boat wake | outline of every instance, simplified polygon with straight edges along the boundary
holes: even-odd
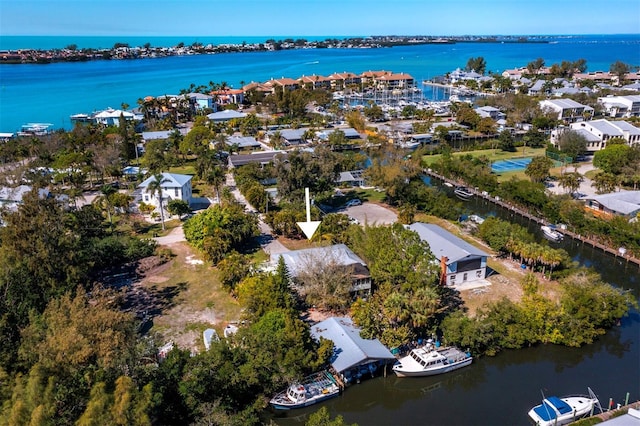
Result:
[[[319,61],[312,61],[304,63],[304,65],[320,64],[319,63],[321,62]]]

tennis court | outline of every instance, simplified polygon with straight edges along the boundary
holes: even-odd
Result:
[[[527,166],[533,159],[529,157],[527,158],[515,158],[506,160],[502,160],[492,163],[492,172],[497,173],[516,171],[524,170]]]

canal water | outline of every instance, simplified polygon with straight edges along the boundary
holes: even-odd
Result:
[[[586,394],[589,386],[597,394],[604,408],[612,397],[614,404],[623,403],[628,391],[630,401],[640,400],[640,313],[636,310],[593,344],[578,348],[544,345],[517,350],[504,351],[494,357],[483,357],[475,360],[471,366],[445,375],[423,378],[398,378],[390,372],[386,377],[377,377],[349,387],[342,395],[322,404],[328,408],[332,416],[341,414],[348,423],[357,422],[360,426],[373,425],[530,425],[527,412],[545,396],[575,394]],[[596,269],[607,282],[631,292],[640,299],[639,267],[567,238],[562,242],[550,244],[565,249],[579,264]],[[486,217],[491,215],[521,223],[542,238],[539,226],[484,200],[474,198],[464,203],[468,213]],[[279,425],[303,425],[309,414],[320,408],[316,405],[278,415],[274,420]]]

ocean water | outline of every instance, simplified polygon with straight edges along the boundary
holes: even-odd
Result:
[[[226,83],[234,88],[251,81],[265,81],[271,78],[289,77],[297,78],[303,75],[328,75],[335,72],[347,71],[359,73],[369,70],[386,70],[409,73],[418,81],[440,75],[464,66],[470,57],[484,56],[488,70],[501,73],[504,69],[522,66],[541,56],[548,65],[566,60],[586,59],[589,71],[608,70],[611,64],[618,60],[634,65],[640,65],[640,35],[550,37],[551,43],[528,44],[492,43],[461,43],[450,45],[421,45],[374,49],[314,49],[205,55],[133,60],[96,61],[77,63],[57,63],[41,65],[0,65],[0,132],[10,132],[18,130],[22,124],[29,122],[49,122],[56,128],[71,128],[70,114],[89,113],[109,107],[118,108],[124,103],[134,107],[139,98],[177,93],[191,84]],[[79,41],[64,37],[68,44]],[[187,40],[177,37],[165,39]]]

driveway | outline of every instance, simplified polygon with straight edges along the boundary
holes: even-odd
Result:
[[[583,175],[583,181],[580,185],[575,194],[580,198],[590,197],[596,195],[596,189],[592,185],[592,180],[584,177],[587,172],[596,169],[591,162],[587,163],[584,163],[578,166],[577,172]],[[546,188],[551,192],[557,194],[566,194],[567,190],[559,185],[557,181],[552,182],[550,187]],[[574,168],[572,166],[568,166],[565,170],[565,172],[573,172]]]
[[[181,223],[179,226],[171,230],[166,236],[160,237],[155,237],[154,240],[160,245],[169,245],[180,242],[186,241],[184,234],[183,228]]]
[[[343,213],[348,215],[353,218],[357,219],[363,226],[366,222],[370,225],[381,225],[392,224],[397,221],[397,216],[395,212],[387,208],[377,204],[365,202],[362,205],[349,207],[343,210],[339,210],[338,213]]]

